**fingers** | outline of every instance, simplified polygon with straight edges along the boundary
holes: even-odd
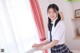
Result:
[[[32,47],[35,47],[36,45],[37,44],[33,44]]]
[[[32,47],[38,47],[40,45],[38,44],[33,44]]]
[[[35,47],[36,50],[41,50],[41,47]]]

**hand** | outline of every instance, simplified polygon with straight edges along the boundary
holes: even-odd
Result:
[[[41,45],[39,44],[33,44],[32,47],[35,47],[33,48],[38,47]]]
[[[37,50],[42,50],[41,46],[37,47],[34,48]]]

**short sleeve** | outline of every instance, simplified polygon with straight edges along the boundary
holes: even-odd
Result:
[[[47,38],[49,42],[50,40],[50,31],[48,31],[48,35]]]
[[[52,31],[52,40],[60,40],[62,36],[63,36],[65,31],[65,27],[63,22],[60,22],[56,25],[55,30],[56,31]],[[53,28],[53,30],[54,30],[54,29]]]

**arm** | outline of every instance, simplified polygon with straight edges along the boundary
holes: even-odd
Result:
[[[49,41],[47,40],[45,40],[39,44],[33,44],[32,48],[33,47],[40,47],[49,43]]]
[[[43,50],[54,47],[59,41],[57,40],[52,40],[52,42],[50,42],[50,43],[43,46],[36,48],[39,50]]]
[[[42,45],[40,46],[48,44],[50,42],[47,40],[42,41],[39,45]]]

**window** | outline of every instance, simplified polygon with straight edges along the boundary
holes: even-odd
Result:
[[[4,15],[6,19],[8,18],[7,23],[9,27],[7,29],[10,29],[12,32],[12,36],[11,34],[9,38],[8,34],[6,34],[6,39],[9,39],[7,41],[7,45],[5,46],[8,46],[8,51],[10,51],[10,53],[19,53],[23,53],[27,51],[32,48],[32,44],[41,42],[39,41],[37,29],[35,24],[34,19],[32,14],[30,5],[29,0],[5,0],[4,2],[5,6],[4,4],[5,7],[6,13],[7,11],[6,15]],[[38,51],[40,52],[34,52],[37,53],[42,53],[42,51]],[[5,23],[3,29],[5,27],[6,29],[6,24]],[[1,20],[5,22],[5,19]],[[7,14],[9,16],[6,18]],[[16,48],[17,48],[17,52],[16,52]],[[14,47],[13,45],[14,43]]]

